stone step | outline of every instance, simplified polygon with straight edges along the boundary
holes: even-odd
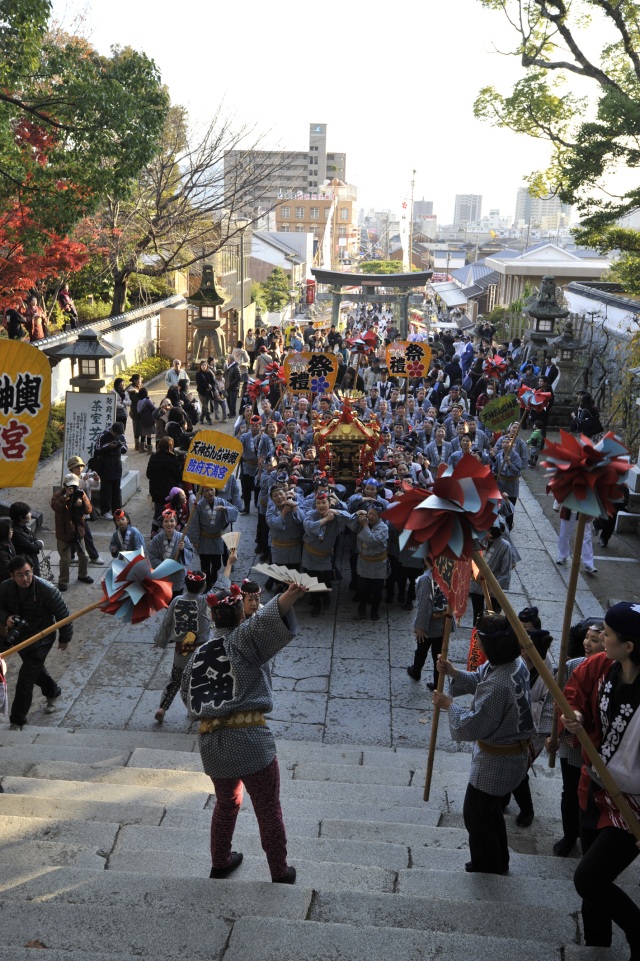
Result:
[[[2,812],[0,823],[0,841],[5,845],[37,841],[59,842],[65,844],[74,844],[98,850],[110,851],[115,843],[116,836],[122,825],[116,822],[102,822],[96,821],[49,819],[39,817],[19,816],[10,816]]]
[[[21,868],[10,868],[3,876],[3,900],[11,907],[20,901],[29,902],[37,912],[43,906],[67,909],[72,925],[75,911],[89,907],[103,907],[108,900],[110,912],[122,917],[122,912],[152,906],[154,911],[175,914],[176,904],[207,904],[214,914],[232,921],[244,917],[268,919],[268,930],[286,920],[311,921],[319,944],[325,944],[325,925],[329,933],[336,922],[344,929],[346,949],[352,930],[366,930],[368,944],[373,928],[418,931],[430,937],[436,931],[454,938],[471,931],[476,935],[492,935],[493,944],[475,941],[475,947],[497,948],[499,936],[513,933],[514,913],[505,911],[504,904],[475,900],[424,898],[395,894],[339,891],[312,892],[308,887],[283,888],[260,882],[233,884],[228,881],[123,874],[113,871],[98,873],[70,868],[45,869],[36,875]],[[526,950],[528,938],[546,942],[547,957],[552,957],[553,942],[569,944],[575,935],[575,922],[568,914],[551,906],[540,908],[534,905],[518,915],[518,932]],[[319,947],[308,943],[309,954],[301,950],[297,958],[314,958]],[[359,955],[337,953],[318,956],[325,958],[363,958],[362,949]],[[42,941],[56,948],[48,928],[40,928]],[[257,944],[265,939],[258,939],[246,958],[256,958]],[[495,953],[494,958],[507,957],[506,953]],[[424,958],[431,943],[426,940]],[[129,917],[122,919],[128,927]],[[492,957],[478,953],[477,957]]]
[[[204,905],[204,910],[232,920],[245,915],[303,920],[309,913],[313,890],[302,885],[287,886],[248,881],[241,885],[230,885],[227,880],[216,881],[208,878],[210,862],[205,877],[164,877],[151,874],[120,873],[114,870],[98,872],[74,867],[43,867],[38,873],[21,866],[2,866],[2,901],[8,903],[22,901],[40,905],[45,903],[64,907],[72,905],[105,907],[108,902],[110,911],[117,912],[130,906],[143,909],[146,905],[175,915],[176,906]]]
[[[502,876],[482,874],[467,874],[464,870],[450,873],[419,868],[399,871],[396,892],[415,897],[432,897],[501,902],[528,906],[532,905],[553,907],[558,910],[573,912],[579,910],[579,900],[571,880],[557,878],[520,876]],[[629,871],[619,881],[632,897],[636,894]],[[527,864],[535,864],[536,858],[528,859]],[[457,855],[462,852],[453,852]]]
[[[294,858],[292,853],[290,859],[295,865],[298,876],[297,883],[306,888],[339,891],[364,891],[393,893],[398,873],[394,869],[357,863],[309,860]],[[141,869],[147,874],[155,874],[161,877],[195,877],[208,878],[211,862],[206,842],[199,853],[183,855],[161,851],[116,852],[109,858],[108,867],[119,873],[137,874]],[[255,855],[246,854],[241,865],[225,882],[231,885],[241,885],[248,881],[270,882],[271,878],[265,857],[256,838],[255,846],[260,853]],[[243,844],[234,840],[234,849],[241,848]]]
[[[3,779],[3,789],[9,794],[20,794],[47,799],[74,800],[132,805],[134,809],[138,805],[161,805],[166,808],[174,806],[192,810],[202,810],[207,800],[206,792],[181,789],[165,789],[157,787],[150,788],[136,782],[120,784],[101,780],[93,781],[89,780],[79,781],[32,777],[8,777]],[[6,794],[0,796],[1,805]]]
[[[303,961],[364,961],[389,961],[392,957],[406,961],[424,961],[431,958],[441,961],[514,961],[560,961],[561,940],[539,942],[514,938],[495,938],[478,936],[469,932],[446,934],[424,930],[418,931],[389,927],[358,926],[342,924],[243,918],[235,923],[223,961]]]
[[[325,862],[340,862],[356,865],[373,866],[384,865],[386,869],[397,871],[409,866],[410,857],[408,845],[374,841],[353,841],[342,839],[296,836],[287,824],[287,846],[289,859]],[[187,829],[127,825],[120,830],[115,847],[109,861],[109,867],[117,868],[117,858],[127,854],[140,855],[143,859],[146,852],[152,857],[158,854],[181,857],[187,860],[209,849],[209,832]],[[256,832],[244,832],[240,827],[234,834],[234,849],[240,850],[247,856],[264,857],[259,837]],[[144,872],[143,860],[140,869]]]
[[[0,862],[3,874],[5,864],[17,865],[29,867],[56,866],[66,867],[73,866],[100,871],[104,871],[109,849],[100,849],[101,854],[95,849],[72,843],[43,840],[21,840],[17,843],[3,843],[0,847]]]
[[[34,766],[52,761],[65,762],[88,765],[92,768],[126,766],[132,751],[125,749],[123,753],[113,749],[77,746],[68,746],[64,744],[43,744],[39,743],[20,746],[2,747],[2,776],[27,776]]]
[[[420,931],[435,931],[452,934],[467,931],[496,938],[511,938],[514,934],[514,917],[504,904],[473,900],[440,899],[436,897],[423,898],[400,895],[371,894],[360,892],[334,892],[316,891],[307,920],[328,923],[343,923],[359,927],[366,926],[404,928]],[[529,905],[526,912],[517,912],[517,937],[525,940],[570,943],[576,935],[576,921],[570,913],[548,906],[542,907]]]
[[[141,800],[135,796],[128,801],[79,800],[72,795],[64,794],[59,798],[49,793],[51,781],[40,794],[30,792],[40,783],[32,779],[25,779],[30,793],[21,793],[18,781],[23,779],[14,779],[13,784],[8,777],[5,781],[5,793],[0,794],[0,814],[3,818],[14,817],[33,818],[45,820],[54,824],[58,818],[66,820],[126,824],[160,824],[166,811],[164,804]],[[182,809],[185,819],[195,812]]]

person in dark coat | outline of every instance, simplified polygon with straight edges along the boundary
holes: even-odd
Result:
[[[149,494],[154,504],[154,514],[159,513],[167,498],[171,489],[180,486],[182,482],[182,467],[178,458],[174,452],[174,442],[172,437],[163,437],[158,442],[158,450],[150,456],[147,466],[146,475],[149,481]]]
[[[16,555],[15,547],[12,542],[13,529],[12,522],[9,518],[0,518],[0,583],[9,577],[9,563]]]
[[[239,389],[241,381],[241,375],[239,366],[233,356],[234,355],[228,355],[227,362],[224,373],[225,383],[225,388],[227,395],[229,414],[234,417],[236,416],[236,408]]]
[[[11,632],[17,618],[27,622],[19,631],[17,639],[3,639],[3,649],[7,650],[11,645],[34,635],[69,616],[69,611],[59,591],[46,581],[33,575],[33,569],[29,560],[18,554],[9,564],[10,578],[0,584],[0,623]],[[56,708],[55,700],[61,695],[61,689],[45,668],[45,660],[54,643],[55,637],[55,631],[19,652],[22,663],[18,676],[13,702],[10,711],[11,728],[20,729],[27,721],[27,717],[32,701],[34,685],[38,686],[47,700],[45,713],[53,713]],[[73,624],[67,624],[59,629],[59,648],[65,651],[73,633]]]
[[[121,457],[128,449],[124,434],[125,428],[121,421],[116,421],[111,427],[100,435],[95,446],[96,453],[100,459],[100,466],[99,473],[101,481],[100,494],[100,511],[103,517],[112,521],[114,510],[122,506],[121,491],[122,465]]]
[[[35,537],[31,530],[30,525],[32,518],[29,503],[16,501],[9,507],[9,515],[13,524],[13,545],[17,554],[27,557],[31,562],[35,576],[40,576],[39,553],[44,547],[43,541]]]

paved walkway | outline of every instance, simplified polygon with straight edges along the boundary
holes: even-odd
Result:
[[[300,603],[300,632],[291,645],[277,656],[274,674],[275,702],[271,725],[277,736],[331,743],[353,743],[390,746],[423,747],[427,741],[432,709],[425,681],[430,679],[430,660],[420,685],[410,680],[405,670],[413,655],[412,614],[395,605],[381,605],[379,623],[359,619],[348,585],[348,556],[345,550],[342,582],[333,588],[331,608],[318,620],[311,619],[306,603]],[[70,727],[154,730],[153,715],[170,671],[172,654],[150,646],[160,615],[138,626],[125,625],[99,612],[93,612],[76,622],[73,642],[66,653],[54,649],[47,664],[64,691],[56,715],[43,715],[44,699],[36,696],[30,719],[33,724]],[[556,652],[562,621],[569,568],[558,569],[554,563],[557,535],[535,497],[523,483],[513,538],[524,558],[513,576],[509,595],[516,610],[533,603],[539,607],[543,624],[557,638],[551,652]],[[48,549],[54,548],[53,519],[49,505],[53,484],[60,480],[60,457],[42,466],[32,490],[5,491],[3,495],[26,500],[45,511],[44,539]],[[127,505],[135,524],[148,536],[152,514],[145,476],[147,454],[130,453],[130,468],[141,470],[142,488]],[[237,578],[246,576],[255,560],[253,550],[256,515],[240,518],[236,528],[243,532]],[[101,568],[89,568],[97,583],[88,587],[72,582],[65,598],[71,610],[77,610],[96,599]],[[601,613],[601,607],[591,590],[591,578],[579,578],[574,619]],[[470,609],[451,641],[452,660],[465,663],[471,627]],[[189,724],[182,702],[177,698],[167,715],[163,728],[168,731],[187,731]],[[98,519],[93,526],[95,544],[106,558],[114,523]],[[451,751],[458,749],[447,738],[446,724],[439,737],[440,746]],[[9,684],[17,668],[10,663]]]

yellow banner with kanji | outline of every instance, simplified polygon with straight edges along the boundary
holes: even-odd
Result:
[[[302,352],[286,355],[284,362],[284,371],[287,391],[292,394],[321,394],[331,392],[334,387],[337,375],[338,361],[337,355],[331,353],[317,352]]]
[[[386,363],[391,376],[413,378],[423,378],[429,373],[431,358],[431,349],[428,344],[416,341],[395,341],[386,347]]]
[[[0,345],[0,476],[2,487],[30,487],[33,483],[48,422],[51,400],[51,369],[47,356],[35,346],[18,341],[2,341]]]
[[[241,441],[233,437],[218,431],[199,431],[191,441],[185,461],[182,477],[183,481],[206,487],[220,489],[224,488],[240,459],[243,449]]]

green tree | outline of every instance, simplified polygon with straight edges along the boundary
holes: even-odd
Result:
[[[617,243],[610,231],[622,215],[640,206],[640,186],[636,183],[624,186],[613,178],[617,170],[636,170],[640,165],[640,19],[636,0],[479,0],[485,8],[502,13],[513,27],[516,38],[511,54],[519,59],[525,72],[507,96],[488,86],[481,90],[475,103],[475,115],[496,125],[550,142],[551,156],[547,170],[533,172],[527,177],[532,191],[540,196],[550,189],[564,202],[576,205],[581,217],[581,227],[576,233],[579,242],[613,250]],[[631,242],[630,252],[638,250],[637,240],[630,235],[615,239]]]
[[[268,311],[280,311],[290,300],[291,281],[285,271],[279,267],[275,267],[262,285],[264,300]]]
[[[129,48],[113,48],[109,58],[98,54],[85,39],[48,29],[51,0],[0,0],[0,207],[17,201],[27,203],[36,224],[65,235],[81,217],[93,211],[106,193],[123,196],[141,168],[154,156],[168,106],[168,98],[153,60]]]
[[[359,267],[361,273],[366,274],[392,274],[403,273],[403,266],[402,261],[371,260],[360,262]]]

